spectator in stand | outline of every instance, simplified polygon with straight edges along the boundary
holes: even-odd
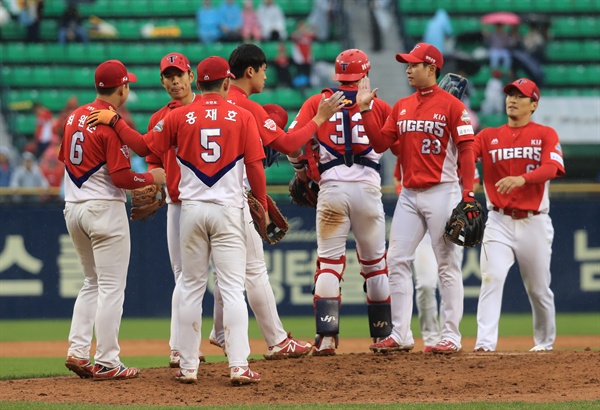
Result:
[[[53,139],[53,128],[54,120],[52,112],[40,103],[36,101],[33,105],[33,110],[36,117],[36,127],[34,133],[36,148],[35,153],[37,158],[40,158]]]
[[[263,0],[263,3],[257,8],[257,13],[261,27],[263,40],[268,41],[275,41],[287,39],[286,21],[284,13],[279,5],[275,4],[273,0]]]
[[[26,37],[27,42],[40,42],[40,29],[44,6],[44,0],[18,0],[17,3],[19,11],[19,21],[22,26],[26,28],[27,32]]]
[[[293,43],[292,52],[292,59],[297,68],[297,72],[293,82],[293,85],[299,88],[306,87],[310,85],[311,68],[314,61],[312,49],[312,45],[315,38],[315,34],[311,27],[303,21],[298,21],[297,26],[291,37]]]
[[[453,30],[450,18],[448,14],[444,9],[440,8],[428,22],[424,33],[423,42],[428,43],[433,45],[445,55],[451,52],[451,49],[446,50],[446,45],[452,40]]]
[[[62,111],[58,114],[53,126],[53,131],[54,135],[58,137],[58,142],[62,141],[62,134],[65,123],[68,117],[79,105],[78,100],[76,96],[71,96],[67,101]]]
[[[52,143],[45,151],[41,158],[39,167],[48,183],[50,187],[59,187],[61,186],[65,168],[64,163],[58,160],[58,156],[60,145],[56,143]]]
[[[221,31],[219,27],[221,22],[221,17],[218,9],[212,6],[212,0],[203,0],[203,6],[198,9],[196,18],[198,34],[200,41],[205,44],[210,44],[219,41],[221,37]]]
[[[485,96],[481,106],[481,113],[486,115],[493,114],[501,114],[505,112],[505,104],[504,83],[502,80],[502,75],[501,71],[496,69],[492,71],[492,76],[488,79],[485,90]]]
[[[288,55],[286,43],[282,41],[278,43],[277,54],[275,58],[272,63],[275,68],[277,72],[278,86],[292,87],[292,79],[290,71],[290,56]]]
[[[24,152],[22,155],[23,162],[20,166],[16,167],[11,177],[10,186],[12,188],[48,188],[48,182],[42,173],[37,163],[35,155],[29,152]],[[27,196],[25,201],[21,195],[14,195],[12,199],[16,202],[39,202],[40,198],[39,196],[31,195]]]
[[[490,65],[492,69],[501,69],[506,73],[510,72],[512,64],[512,58],[510,50],[512,42],[511,36],[505,29],[503,24],[495,24],[494,30],[490,32],[484,29],[482,33],[484,38],[484,43],[488,48]]]
[[[89,40],[89,37],[87,31],[82,25],[83,19],[79,11],[76,3],[69,2],[65,10],[60,19],[58,35],[58,43],[64,45],[69,41],[78,41],[87,44]]]
[[[244,6],[242,12],[242,18],[243,22],[242,29],[242,33],[243,41],[247,42],[251,41],[260,42],[262,38],[261,28],[258,16],[254,9],[252,0],[244,0]]]
[[[10,159],[10,150],[4,146],[0,146],[0,187],[6,187],[10,186],[10,182],[13,169]]]
[[[221,18],[220,26],[221,36],[221,41],[237,42],[242,40],[242,33],[243,21],[242,12],[239,6],[232,0],[226,0],[219,9],[219,13]]]
[[[330,0],[313,0],[313,6],[310,15],[308,16],[307,23],[314,28],[317,41],[328,41],[330,36],[330,26],[332,10],[332,5]]]

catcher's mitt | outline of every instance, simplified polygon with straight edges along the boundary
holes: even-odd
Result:
[[[448,92],[460,100],[464,97],[468,84],[468,80],[460,75],[452,73],[447,73],[442,79],[439,84],[440,88]]]
[[[465,247],[474,247],[482,242],[487,216],[483,210],[479,202],[475,201],[473,202],[467,202],[461,201],[452,212],[451,216],[447,223],[445,228],[444,237],[457,245]]]
[[[296,175],[290,182],[289,187],[290,195],[292,199],[292,202],[302,206],[308,206],[316,208],[317,204],[319,189],[319,184],[312,180],[304,181]]]
[[[271,197],[267,195],[266,197],[268,205],[268,214],[271,222],[267,225],[265,215],[265,210],[261,203],[255,198],[252,192],[248,192],[248,204],[255,228],[264,241],[271,245],[275,244],[281,240],[289,229],[289,225],[286,218],[282,214]]]
[[[165,189],[161,186],[152,184],[141,188],[135,189],[131,191],[131,202],[132,204],[130,220],[134,221],[144,219],[155,214],[159,208],[164,205],[166,198]]]

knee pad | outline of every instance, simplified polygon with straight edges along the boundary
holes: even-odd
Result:
[[[317,269],[314,280],[315,284],[313,293],[316,298],[323,297],[327,298],[329,297],[338,298],[340,294],[340,286],[339,284],[343,276],[345,265],[345,256],[343,256],[339,259],[333,259],[317,258]]]
[[[384,254],[382,257],[371,261],[366,261],[358,257],[359,262],[361,266],[361,275],[365,280],[363,287],[364,292],[367,293],[367,302],[370,303],[371,301],[382,302],[387,300],[390,294],[388,276],[388,270]]]
[[[340,298],[316,298],[315,303],[316,333],[323,336],[334,336],[339,334],[339,314]]]
[[[370,336],[374,338],[380,338],[389,336],[391,334],[392,330],[391,303],[388,301],[384,303],[373,303],[368,305],[368,315]]]

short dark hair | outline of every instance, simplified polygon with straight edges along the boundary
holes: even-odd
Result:
[[[110,96],[115,93],[119,86],[110,88],[103,88],[96,86],[96,93],[99,95],[106,96]]]
[[[257,72],[263,65],[267,64],[266,56],[261,48],[253,44],[247,43],[249,44],[243,44],[234,49],[230,55],[229,60],[230,69],[231,73],[235,75],[236,78],[242,78],[245,71],[248,67],[253,67]]]
[[[202,92],[211,92],[218,91],[221,89],[222,85],[225,80],[225,78],[221,78],[223,79],[220,79],[208,82],[203,82],[197,81],[197,83],[199,87]]]
[[[441,72],[440,68],[436,66],[436,79],[440,78]],[[424,62],[423,63],[421,63],[425,66],[423,67],[426,67],[430,65],[430,63]]]

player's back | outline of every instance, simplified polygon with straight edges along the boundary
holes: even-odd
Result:
[[[191,104],[176,109],[154,127],[152,137],[147,142],[160,152],[165,152],[172,145],[177,146],[177,159],[181,169],[180,200],[197,200],[238,207],[243,207],[243,182],[244,163],[262,159],[264,155],[256,123],[251,113],[242,108],[229,103],[218,94],[210,93],[198,98]]]
[[[126,198],[125,190],[116,187],[112,181],[110,174],[120,170],[130,168],[128,147],[123,145],[112,128],[103,125],[89,128],[85,123],[88,116],[94,110],[110,108],[110,104],[97,100],[92,103],[83,105],[71,113],[65,123],[62,143],[59,153],[59,159],[65,163],[65,201],[70,202],[80,202],[95,199],[114,200],[125,202]]]

